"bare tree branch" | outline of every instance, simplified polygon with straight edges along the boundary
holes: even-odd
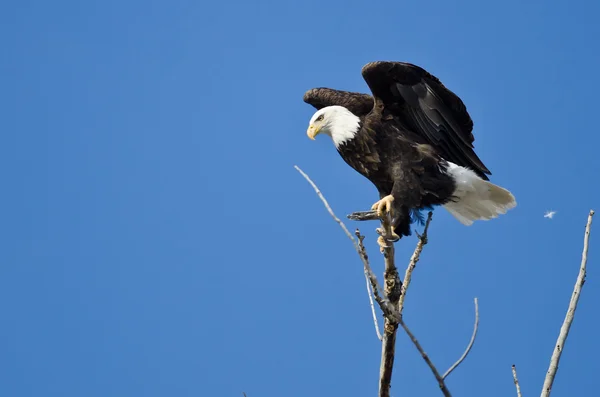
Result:
[[[519,383],[517,376],[516,367],[515,365],[512,365],[512,371],[514,383],[517,391],[517,397],[522,397],[522,396]]]
[[[406,325],[401,317],[399,323],[407,334],[417,349],[420,353],[422,357],[430,368],[437,381],[440,388],[445,397],[451,397],[450,391],[448,389],[443,378],[435,366],[432,362],[427,354],[423,349],[419,342]]]
[[[368,211],[364,211],[354,212],[348,215],[347,216],[348,219],[356,221],[361,221],[380,220],[380,218],[375,210],[370,210]]]
[[[380,367],[379,394],[380,397],[390,397],[390,392],[392,375],[395,356],[396,336],[400,316],[393,318],[389,316],[384,316],[384,330],[382,344],[382,351]],[[384,278],[385,285],[384,290],[390,301],[395,312],[399,315],[398,304],[402,291],[402,285],[397,268],[395,265],[395,251],[394,244],[388,241],[387,246],[382,249],[385,263]],[[381,220],[382,228],[377,230],[380,235],[384,238],[391,235],[391,224],[387,216]]]
[[[396,338],[398,323],[387,318],[384,319],[384,331],[382,343],[382,351],[380,369],[379,392],[379,397],[390,397],[391,382],[395,355],[395,350]]]
[[[394,260],[394,248],[393,243],[386,246],[383,250],[385,261],[385,270],[384,274],[385,284],[385,293],[400,316],[403,310],[406,293],[412,277],[412,273],[419,259],[424,246],[427,242],[427,234],[430,223],[432,219],[432,212],[429,212],[422,236],[418,234],[419,240],[406,269],[404,282],[401,281]],[[391,380],[395,354],[396,335],[399,322],[394,317],[384,316],[384,331],[382,347],[382,355],[380,368],[379,397],[388,397],[390,394]],[[364,212],[355,212],[347,216],[350,219],[362,221],[378,219],[375,211],[366,211]],[[391,234],[391,224],[388,218],[381,219],[382,227],[376,230],[384,239]]]
[[[366,269],[364,273],[366,282],[367,290],[369,298],[370,306],[373,318],[376,334],[379,340],[382,341],[383,338],[380,331],[377,316],[374,305],[373,300],[371,289],[370,281],[368,275],[368,271],[367,273]]]
[[[294,166],[311,185],[332,217],[340,226],[351,240],[364,265],[365,274],[372,287],[373,294],[384,315],[384,330],[382,342],[382,356],[380,370],[379,397],[389,397],[390,393],[392,373],[395,355],[395,345],[398,325],[402,326],[409,336],[432,371],[445,397],[452,397],[444,380],[466,357],[471,349],[474,342],[478,326],[478,308],[477,299],[475,299],[476,317],[474,333],[466,350],[458,361],[442,377],[425,352],[418,341],[405,324],[401,315],[404,305],[405,296],[414,270],[422,252],[424,245],[428,243],[427,234],[432,217],[432,212],[429,212],[423,234],[418,236],[419,240],[407,267],[405,274],[405,284],[400,279],[394,257],[395,251],[393,243],[386,239],[391,235],[391,221],[387,216],[380,220],[382,225],[377,231],[389,244],[382,248],[385,265],[384,277],[385,285],[383,294],[370,266],[367,253],[363,243],[364,237],[357,228],[355,233],[358,241],[352,236],[344,224],[335,214],[317,186],[298,166]],[[373,211],[368,211],[350,214],[349,219],[364,220],[375,220]],[[380,337],[378,324],[371,297],[369,285],[367,285],[376,331]]]
[[[479,320],[478,299],[474,298],[475,310],[475,321],[474,330],[470,341],[464,353],[446,372],[442,377],[437,369],[414,335],[406,325],[403,320],[402,315],[399,323],[407,334],[431,370],[438,383],[438,385],[445,397],[451,397],[450,392],[445,383],[445,379],[464,361],[471,349],[474,343],[477,333]]]
[[[422,236],[418,235],[419,239],[415,249],[411,257],[405,273],[404,283],[400,281],[398,273],[393,261],[393,257],[394,253],[392,244],[384,249],[386,269],[385,277],[386,285],[386,292],[390,300],[401,317],[404,305],[405,296],[411,281],[412,273],[420,257],[424,245],[427,244],[427,233],[432,217],[432,212],[429,212]],[[399,322],[392,319],[385,318],[384,323],[384,336],[382,348],[382,356],[380,368],[380,385],[379,389],[380,397],[388,397],[390,393],[391,381],[393,367],[395,354],[396,334]],[[387,235],[388,225],[384,224],[383,227]],[[390,261],[389,255],[392,256]]]
[[[448,377],[452,371],[456,369],[465,359],[469,353],[475,341],[478,329],[479,320],[478,299],[474,297],[475,311],[475,322],[473,331],[472,336],[468,345],[465,351],[461,357],[450,367],[442,377],[444,380]]]
[[[582,288],[585,281],[590,230],[594,211],[590,210],[585,230],[583,251],[579,274],[577,278],[565,319],[561,327],[555,348],[551,357],[549,368],[542,387],[541,397],[549,397],[551,392],[552,386],[557,372],[560,359],[575,313]]]
[[[363,263],[365,271],[366,271],[373,287],[373,292],[375,299],[385,316],[396,319],[398,316],[397,312],[387,296],[381,292],[381,288],[375,275],[372,270],[364,250],[362,250],[356,240],[349,231],[345,225],[335,214],[320,190],[307,174],[302,171],[296,164],[294,167],[309,183],[313,188],[325,206],[327,210],[332,217],[340,226],[348,237],[352,242]]]
[[[364,272],[366,283],[367,290],[374,323],[375,328],[377,336],[380,341],[382,340],[382,336],[380,331],[377,317],[373,301],[371,289],[372,287],[370,283],[368,272],[365,267]],[[365,236],[361,235],[361,234],[358,228],[354,231],[359,243],[359,247],[362,254],[368,261],[368,256],[365,248],[363,242]]]

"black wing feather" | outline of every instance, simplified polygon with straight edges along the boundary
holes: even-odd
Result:
[[[427,136],[429,143],[442,153],[442,157],[459,165],[469,166],[470,162],[469,158],[460,149],[446,140],[432,135]],[[411,116],[413,121],[415,121],[419,131],[428,131],[436,128],[435,125],[427,115],[415,108],[409,108],[405,111]]]
[[[372,62],[363,67],[362,75],[375,97],[382,101],[386,110],[394,116],[401,118],[411,126],[417,134],[424,138],[447,160],[462,166],[469,167],[481,177],[487,180],[491,173],[475,153],[473,149],[474,137],[472,133],[473,123],[462,100],[451,91],[446,88],[437,78],[418,66],[401,62]]]
[[[344,106],[354,114],[360,117],[369,113],[373,106],[374,100],[372,96],[367,94],[352,92],[338,90],[327,88],[314,88],[309,90],[305,93],[303,98],[304,102],[310,104],[318,110],[324,107],[335,105]]]

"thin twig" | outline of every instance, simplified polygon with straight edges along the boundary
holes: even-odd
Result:
[[[398,308],[399,313],[402,314],[405,299],[406,295],[408,289],[412,278],[412,274],[420,257],[423,247],[428,241],[427,235],[429,226],[432,219],[432,212],[430,211],[426,220],[423,232],[422,234],[418,236],[419,240],[416,247],[414,252],[410,259],[408,266],[406,270],[405,275],[402,286],[402,290],[401,295],[399,299]]]
[[[374,273],[371,268],[368,259],[361,250],[356,240],[349,231],[345,225],[335,214],[320,190],[307,174],[302,171],[299,167],[295,165],[294,168],[307,180],[323,203],[331,216],[340,226],[348,237],[352,242],[363,263],[365,271],[366,271],[373,287],[373,292],[375,299],[384,315],[396,319],[398,315],[395,309],[386,295],[381,292],[381,288]]]
[[[401,317],[399,323],[407,334],[431,370],[436,379],[441,390],[445,397],[451,397],[450,391],[448,389],[443,378],[435,366],[432,362],[427,354],[423,349],[419,342],[406,325]]]
[[[556,374],[561,356],[575,313],[582,287],[585,281],[588,249],[590,232],[594,211],[590,210],[585,230],[583,251],[580,269],[571,298],[569,306],[563,323],[560,330],[556,345],[552,354],[548,371],[542,388],[541,397],[549,397]]]
[[[450,374],[453,371],[463,362],[469,353],[475,341],[478,329],[479,320],[478,299],[474,297],[475,313],[475,322],[473,332],[469,343],[466,349],[463,354],[446,372],[441,378],[446,379]]]
[[[377,336],[380,341],[382,340],[382,336],[380,331],[377,317],[373,301],[371,289],[372,288],[366,268],[364,272],[365,277],[367,290],[371,309],[375,328]],[[358,228],[354,231],[359,243],[359,247],[362,255],[368,260],[368,256],[366,250],[364,246],[363,241],[365,237],[360,232]]]
[[[370,282],[367,271],[365,270],[364,275],[365,273],[365,277],[368,295],[374,323],[375,328],[377,336],[380,341],[382,341],[382,336],[380,331],[377,317],[375,309],[372,295]]]
[[[517,397],[522,397],[522,396],[519,383],[517,376],[516,367],[515,365],[512,365],[512,371],[514,383],[517,391]]]
[[[351,241],[355,247],[360,256],[360,251],[356,241],[345,225],[335,214],[320,190],[307,174],[302,171],[299,167],[295,165],[294,168],[310,183],[314,190],[325,206],[327,210],[332,217],[340,226]]]

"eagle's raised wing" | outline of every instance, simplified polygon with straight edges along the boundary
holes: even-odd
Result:
[[[474,137],[472,133],[473,122],[464,104],[460,98],[442,84],[440,80],[423,69],[413,64],[400,62],[373,62],[363,66],[362,75],[374,96],[380,99],[384,105],[384,112],[388,112],[410,126],[411,130],[426,139],[438,152],[445,159],[458,165],[468,167],[474,171],[481,177],[487,180],[486,174],[491,175],[491,173],[475,153],[473,149]]]
[[[304,95],[303,100],[314,107],[318,110],[324,107],[333,105],[344,106],[354,114],[359,117],[366,115],[371,111],[374,102],[373,97],[367,94],[344,91],[327,88],[314,88],[307,91]]]

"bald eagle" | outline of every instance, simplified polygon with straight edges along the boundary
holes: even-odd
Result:
[[[317,109],[310,121],[307,134],[313,141],[318,134],[329,135],[343,160],[355,170],[371,181],[378,190],[380,199],[372,207],[380,217],[387,213],[391,214],[393,233],[387,240],[394,241],[411,234],[410,226],[419,216],[419,211],[442,205],[463,225],[470,225],[476,220],[490,220],[516,206],[515,197],[507,190],[489,182],[490,171],[474,152],[473,122],[461,99],[441,83],[439,79],[420,67],[409,63],[380,61],[367,64],[362,69],[362,75],[373,95],[322,88],[315,88],[305,92],[304,101]],[[380,236],[377,243],[382,247],[386,245],[385,240]]]

